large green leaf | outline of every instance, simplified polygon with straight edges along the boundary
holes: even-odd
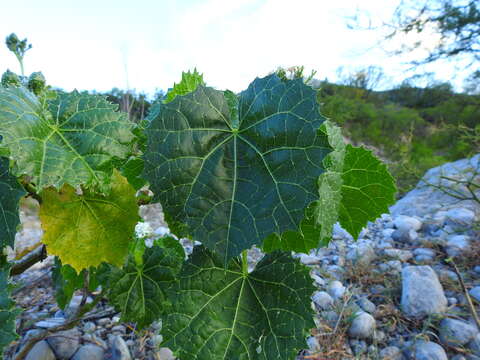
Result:
[[[137,190],[143,187],[146,183],[145,178],[144,180],[141,176],[144,166],[144,162],[143,158],[131,156],[127,161],[122,167],[121,170],[122,175],[126,177],[129,183]]]
[[[121,314],[123,322],[136,322],[138,328],[144,328],[160,318],[168,302],[165,296],[165,290],[175,279],[185,258],[185,254],[183,248],[178,241],[172,238],[163,238],[151,248],[146,248],[141,263],[136,262],[134,256],[130,255],[126,264],[122,269],[112,267],[108,277],[108,282],[110,286],[108,297],[110,301]]]
[[[330,149],[325,133],[318,130],[324,119],[319,113],[314,90],[298,80],[282,82],[275,74],[256,80],[238,97],[238,120],[232,117],[232,97],[214,89],[202,86],[184,96],[178,96],[170,103],[160,105],[160,110],[154,114],[147,131],[148,143],[145,155],[145,174],[157,199],[161,202],[164,210],[175,221],[187,223],[193,237],[221,254],[224,262],[255,244],[260,244],[268,235],[297,229],[304,216],[304,209],[319,197],[317,183],[319,175],[324,171],[322,161]]]
[[[8,280],[10,271],[10,267],[6,261],[6,257],[0,254],[0,360],[3,359],[3,351],[5,347],[18,338],[16,331],[16,324],[15,320],[19,312],[15,307],[15,304],[10,295],[11,286]]]
[[[312,249],[318,247],[320,238],[321,226],[315,224],[314,212],[318,202],[314,202],[307,208],[305,218],[302,220],[298,231],[289,230],[281,234],[273,233],[264,239],[262,248],[264,252],[271,252],[277,250],[294,251],[296,252],[307,253]]]
[[[173,308],[164,319],[162,333],[166,341],[163,345],[175,351],[181,359],[203,360],[236,359],[252,360],[257,359],[293,359],[298,351],[306,346],[305,339],[315,325],[313,321],[310,296],[314,290],[308,269],[287,253],[276,252],[266,255],[251,274],[244,274],[239,259],[233,259],[229,264],[228,269],[224,268],[223,261],[204,247],[196,247],[190,259],[183,267],[178,285],[173,287],[170,294]]]
[[[123,265],[128,252],[129,244],[133,236],[135,226],[139,219],[135,191],[125,178],[115,172],[110,193],[106,197],[87,190],[80,196],[72,186],[66,185],[58,192],[52,188],[45,189],[41,194],[43,200],[40,209],[40,217],[44,234],[42,242],[46,244],[48,253],[59,256],[63,264],[69,264],[78,272],[85,268],[96,267],[104,261],[119,266]]]
[[[324,165],[327,171],[320,175],[318,183],[319,185],[319,200],[312,204],[305,213],[305,217],[302,221],[299,231],[287,231],[281,234],[272,234],[264,241],[263,250],[269,252],[276,250],[281,250],[308,253],[311,249],[327,245],[331,238],[333,226],[338,220],[338,215],[341,198],[341,193],[343,162],[345,154],[345,146],[340,128],[336,126],[330,121],[325,121],[322,126],[322,129],[325,133],[333,150],[324,158]]]
[[[13,249],[15,236],[20,219],[19,218],[19,201],[26,193],[15,177],[12,176],[9,171],[9,160],[5,158],[0,157],[0,226],[0,255],[4,246],[11,246]]]
[[[346,148],[340,128],[336,126],[331,122],[327,121],[324,128],[328,136],[330,144],[334,150],[328,155],[324,161],[327,171],[319,177],[319,190],[320,198],[316,206],[314,213],[314,223],[319,230],[318,246],[327,245],[331,238],[334,224],[338,221],[339,211],[342,200],[342,180],[344,165],[344,161]]]
[[[355,239],[359,234],[368,221],[373,221],[382,214],[389,212],[389,206],[395,202],[395,198],[396,188],[394,179],[389,173],[387,167],[368,150],[347,145],[345,155],[342,176],[342,186],[341,190],[342,198],[339,210],[339,221],[342,227],[346,229]]]
[[[103,190],[109,183],[115,160],[124,158],[128,155],[133,137],[131,124],[124,114],[115,111],[116,106],[106,101],[104,97],[75,92],[69,93],[59,93],[54,100],[42,101],[24,87],[12,87],[4,89],[0,88],[0,133],[3,137],[1,147],[4,151],[8,150],[10,158],[14,160],[16,165],[16,175],[28,174],[39,190],[52,185],[59,189],[64,183],[74,187],[81,184],[101,186]]]
[[[289,231],[280,235],[272,234],[264,242],[264,251],[268,252],[279,249],[280,250],[302,252],[306,253],[310,250],[319,246],[326,246],[331,238],[333,226],[337,221],[356,238],[368,221],[373,221],[382,214],[388,212],[388,206],[394,203],[396,189],[394,180],[383,163],[379,160],[368,150],[344,144],[340,129],[329,121],[325,121],[323,130],[328,134],[330,144],[334,150],[325,157],[324,164],[327,170],[319,178],[319,200],[310,206],[301,224],[300,231]]]

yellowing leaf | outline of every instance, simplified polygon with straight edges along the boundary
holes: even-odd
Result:
[[[82,195],[78,195],[72,186],[66,185],[58,192],[51,187],[41,193],[43,201],[40,210],[40,216],[43,229],[45,233],[42,242],[46,244],[48,252],[59,257],[63,264],[69,264],[78,272],[91,266],[97,266],[104,262],[122,266],[127,255],[129,244],[132,238],[135,226],[139,219],[135,191],[124,177],[115,172],[113,178],[111,193],[107,196],[95,194],[87,190]]]

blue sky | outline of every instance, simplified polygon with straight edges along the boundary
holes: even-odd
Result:
[[[348,30],[344,17],[354,14],[356,8],[368,12],[375,21],[387,21],[399,0],[340,0],[336,1],[318,0],[188,0],[184,1],[142,0],[133,1],[113,0],[18,0],[2,3],[0,14],[0,37],[4,38],[13,31],[21,38],[27,37],[34,47],[27,54],[25,62],[26,73],[42,70],[50,84],[69,90],[75,89],[105,91],[115,87],[152,93],[157,89],[166,89],[180,79],[181,71],[197,67],[209,85],[222,89],[243,90],[257,76],[263,76],[280,66],[305,65],[306,69],[317,69],[317,78],[335,80],[337,67],[355,68],[373,65],[381,66],[394,84],[413,74],[404,63],[408,57],[389,58],[376,44],[381,33],[369,31]],[[454,78],[453,65],[438,64],[417,71],[434,71],[438,79],[448,80]],[[0,72],[8,69],[19,71],[14,56],[0,45]],[[456,76],[457,85],[461,84]]]

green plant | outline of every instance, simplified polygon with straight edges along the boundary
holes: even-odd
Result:
[[[181,359],[290,359],[305,346],[305,338],[314,325],[310,301],[314,288],[307,268],[291,256],[291,250],[306,251],[327,243],[337,220],[356,237],[366,222],[387,211],[394,198],[395,187],[386,167],[367,150],[345,145],[339,129],[320,115],[315,92],[300,79],[283,79],[274,74],[257,79],[241,94],[205,87],[202,74],[195,72],[182,74],[182,81],[152,107],[145,121],[136,124],[130,121],[102,96],[52,91],[45,85],[28,88],[22,83],[7,83],[0,88],[0,131],[1,137],[0,206],[3,212],[0,248],[13,247],[20,198],[25,195],[37,198],[40,203],[40,216],[45,233],[42,241],[49,254],[56,256],[53,280],[59,305],[65,307],[77,289],[84,294],[79,309],[61,325],[36,332],[16,354],[16,359],[23,359],[36,342],[59,331],[74,327],[102,298],[107,298],[127,322],[134,322],[140,330],[159,318],[163,320],[164,346],[172,348]],[[136,191],[146,183],[154,193],[152,201],[161,203],[172,233],[201,241],[187,260],[178,241],[169,236],[147,243],[148,230],[139,221]],[[20,272],[22,260],[11,265],[2,254],[0,261],[0,347],[15,339],[15,306],[11,298],[8,275]],[[248,270],[247,250],[253,245],[261,246],[268,253],[252,272]],[[90,304],[85,299],[99,285],[102,289]]]

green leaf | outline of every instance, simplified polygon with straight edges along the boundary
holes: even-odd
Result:
[[[307,253],[312,249],[318,247],[318,243],[320,236],[320,227],[315,225],[315,220],[314,213],[317,202],[314,202],[307,208],[305,217],[301,222],[299,231],[286,231],[280,235],[275,233],[271,234],[264,240],[262,248],[264,252],[271,252],[277,250],[294,251],[296,252]]]
[[[276,250],[293,251],[297,252],[308,253],[311,249],[327,245],[331,238],[333,226],[338,220],[338,213],[341,200],[341,193],[343,161],[345,153],[345,146],[340,128],[336,126],[328,120],[323,123],[321,128],[328,137],[328,141],[333,149],[325,158],[323,162],[327,171],[320,175],[318,183],[319,187],[319,200],[312,204],[305,212],[305,217],[302,221],[299,231],[287,231],[281,234],[272,234],[264,241],[263,250],[269,252]]]
[[[395,198],[396,188],[394,179],[389,173],[386,166],[379,160],[368,150],[347,145],[342,176],[342,200],[340,204],[339,215],[339,221],[342,227],[350,233],[356,239],[362,229],[366,225],[368,221],[373,221],[382,214],[389,212],[389,206],[395,202]]]
[[[310,297],[314,290],[308,269],[294,259],[287,253],[276,252],[266,255],[251,274],[243,274],[240,260],[236,258],[231,261],[226,270],[223,265],[223,261],[203,247],[196,247],[190,259],[183,267],[178,284],[169,291],[174,309],[164,318],[162,332],[166,342],[162,345],[174,350],[181,359],[203,360],[234,359],[254,360],[259,359],[293,359],[299,350],[306,347],[305,339],[315,325],[313,321]]]
[[[14,247],[15,235],[17,231],[17,227],[20,223],[19,214],[19,201],[26,193],[23,188],[18,182],[16,178],[10,175],[9,166],[9,160],[0,156],[0,210],[2,214],[0,218],[0,255],[3,248],[7,246]]]
[[[85,268],[96,267],[104,261],[119,266],[123,265],[128,252],[129,244],[133,237],[135,225],[139,220],[135,191],[125,178],[121,176],[115,170],[110,193],[105,196],[86,190],[80,196],[71,186],[66,185],[58,192],[52,188],[45,189],[41,194],[43,200],[40,209],[40,217],[44,234],[42,242],[46,244],[48,252],[59,257],[63,264],[69,264],[78,272]]]
[[[54,265],[52,269],[52,279],[54,286],[56,300],[60,308],[64,309],[70,302],[75,291],[83,288],[86,269],[82,270],[79,275],[70,265],[62,265],[61,260],[56,256],[54,260]],[[89,279],[88,284],[89,291],[95,291],[99,284],[96,278],[96,269],[91,267],[88,274]]]
[[[342,200],[342,181],[345,153],[346,148],[340,128],[328,120],[325,124],[325,131],[328,136],[330,144],[334,150],[327,156],[324,162],[328,170],[319,177],[319,190],[320,198],[315,209],[314,218],[314,223],[319,229],[318,246],[327,246],[331,238],[334,224],[338,221],[340,208]]]
[[[328,136],[330,144],[334,150],[328,154],[324,161],[324,165],[327,170],[319,178],[319,200],[308,209],[298,232],[291,231],[280,234],[272,234],[264,242],[263,250],[267,252],[278,250],[302,252],[306,253],[313,248],[327,245],[331,238],[334,224],[338,221],[355,239],[368,221],[373,221],[384,213],[388,213],[388,207],[394,203],[396,189],[394,180],[383,163],[379,160],[368,150],[344,144],[340,129],[328,120],[322,127]]]
[[[124,114],[115,111],[117,106],[108,102],[104,97],[75,92],[58,94],[57,98],[42,101],[23,87],[12,87],[4,89],[0,88],[0,133],[3,137],[1,148],[9,151],[10,158],[15,161],[17,177],[23,174],[29,175],[39,190],[49,186],[60,188],[64,183],[74,187],[83,184],[89,186],[99,186],[104,190],[108,186],[113,168],[116,160],[126,158],[130,151],[130,144],[134,136],[131,131],[132,125]]]
[[[224,92],[201,86],[194,91],[167,104],[161,104],[160,110],[147,129],[148,145],[144,156],[145,166],[144,175],[149,182],[157,200],[173,221],[188,224],[191,236],[222,255],[224,262],[255,244],[259,244],[271,233],[281,233],[289,229],[296,230],[304,216],[304,209],[319,197],[317,183],[319,175],[324,171],[322,161],[330,149],[325,133],[318,130],[324,119],[319,113],[314,90],[299,80],[283,82],[274,74],[255,81],[238,97],[238,129],[231,117],[232,112]]]
[[[168,103],[174,100],[178,95],[182,96],[187,94],[193,91],[200,85],[205,87],[205,83],[203,79],[203,74],[198,73],[196,69],[194,69],[193,73],[189,71],[187,72],[182,72],[182,78],[180,83],[175,83],[172,89],[170,89],[165,96],[164,103]]]
[[[121,171],[122,175],[126,177],[129,183],[133,186],[135,190],[139,190],[141,188],[146,184],[146,180],[141,177],[144,167],[144,160],[139,157],[133,157],[132,155],[122,167]]]
[[[3,349],[19,337],[16,333],[16,324],[15,320],[20,311],[15,308],[15,304],[10,295],[11,287],[8,280],[10,271],[10,267],[6,260],[5,256],[0,255],[0,360],[3,359]]]
[[[143,254],[143,261],[139,264],[131,254],[128,259],[127,264],[121,269],[112,267],[108,277],[108,282],[111,287],[108,294],[109,300],[122,315],[122,320],[126,322],[136,322],[139,329],[150,325],[154,321],[159,319],[168,303],[165,294],[165,290],[174,280],[180,269],[185,257],[183,248],[178,241],[170,237],[162,239],[151,248],[146,248]]]

